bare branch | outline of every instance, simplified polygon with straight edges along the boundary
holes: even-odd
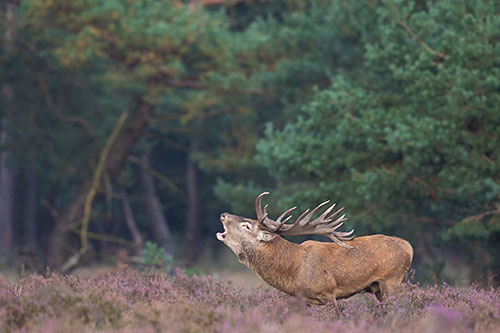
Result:
[[[446,58],[447,55],[441,52],[436,51],[434,50],[429,46],[417,35],[409,28],[409,26],[399,19],[398,18],[397,23],[410,34],[412,38],[426,50],[430,53],[439,57],[442,59]]]
[[[93,129],[91,125],[84,119],[80,117],[76,116],[69,116],[65,115],[58,111],[54,104],[53,100],[42,74],[36,70],[35,74],[36,78],[46,102],[49,109],[59,120],[70,123],[74,123],[79,125],[87,130],[91,135],[95,134]]]
[[[129,155],[128,160],[140,166],[145,169],[145,171],[149,173],[170,189],[172,191],[178,195],[184,200],[186,200],[185,194],[182,191],[178,186],[167,177],[162,174],[158,171],[154,169],[150,166],[149,165],[145,165],[140,159],[134,156],[130,156]]]
[[[255,95],[265,95],[264,91],[257,89],[252,89],[228,88],[220,87],[202,83],[198,81],[188,80],[179,80],[175,81],[170,79],[167,79],[161,82],[170,87],[187,89],[196,90],[201,90],[218,92],[223,93],[235,93]]]
[[[218,5],[233,5],[237,4],[241,2],[246,2],[249,0],[191,0],[189,3],[189,9],[190,11],[194,11],[198,6],[202,6],[207,7]]]
[[[82,256],[87,252],[88,246],[88,227],[90,219],[93,201],[97,192],[103,173],[105,169],[110,150],[124,125],[128,115],[128,111],[124,110],[120,116],[110,136],[106,142],[104,147],[101,152],[98,164],[94,173],[92,185],[85,200],[84,209],[84,215],[82,221],[81,231],[80,232],[81,246],[80,250],[71,257],[70,257],[68,261],[61,266],[60,271],[65,272],[77,265]]]
[[[55,105],[43,75],[36,65],[34,60],[20,47],[15,46],[15,49],[27,63],[29,67],[35,75],[36,79],[46,103],[49,110],[52,113],[60,120],[64,122],[73,123],[79,125],[85,129],[93,136],[95,135],[94,131],[90,123],[81,117],[77,116],[68,116],[63,114],[59,111]]]
[[[459,222],[459,224],[462,224],[470,222],[477,221],[481,219],[486,216],[491,215],[500,215],[500,209],[496,209],[498,210],[492,210],[486,211],[482,213],[471,216],[468,217]]]
[[[139,256],[142,252],[143,243],[144,243],[142,236],[136,224],[133,214],[132,209],[128,195],[126,190],[124,186],[120,183],[119,189],[121,194],[121,198],[122,208],[124,216],[125,222],[134,240],[134,243],[136,247],[136,251]]]

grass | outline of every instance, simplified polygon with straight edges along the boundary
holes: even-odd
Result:
[[[366,294],[339,301],[340,315],[336,315],[332,306],[307,306],[296,299],[270,288],[246,289],[206,276],[189,277],[179,270],[172,277],[158,271],[140,272],[124,266],[116,271],[96,277],[84,278],[72,275],[62,276],[55,274],[45,277],[37,275],[26,275],[13,283],[0,278],[0,332],[66,332],[91,332],[95,331],[114,332],[329,332],[383,332],[387,331],[410,332],[500,332],[500,289],[485,290],[474,286],[452,287],[445,284],[423,287],[410,283],[403,284],[392,297],[380,304],[370,295]]]

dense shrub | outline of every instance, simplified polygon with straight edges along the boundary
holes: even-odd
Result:
[[[157,331],[180,332],[301,332],[305,331],[318,332],[345,331],[356,332],[396,330],[401,331],[437,331],[459,332],[472,331],[483,332],[500,331],[500,289],[485,290],[474,286],[460,287],[451,287],[446,284],[424,287],[409,283],[402,285],[393,296],[380,304],[370,295],[366,294],[339,301],[340,315],[335,314],[333,306],[309,307],[298,300],[272,289],[249,290],[236,287],[226,282],[220,282],[208,276],[200,277],[187,277],[181,270],[171,277],[162,272],[139,272],[123,266],[115,272],[89,279],[53,274],[46,278],[38,275],[26,275],[13,284],[0,279],[0,332],[19,331],[97,331],[152,332]]]

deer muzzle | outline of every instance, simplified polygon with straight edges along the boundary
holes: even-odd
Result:
[[[221,213],[220,219],[222,223],[224,230],[224,232],[222,233],[220,232],[216,233],[216,236],[219,241],[224,241],[227,235],[227,230],[225,225],[224,222],[225,221],[227,217],[225,213],[223,213],[222,215]]]

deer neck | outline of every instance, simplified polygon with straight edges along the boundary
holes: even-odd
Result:
[[[280,290],[293,295],[297,292],[297,278],[299,271],[300,263],[302,255],[299,246],[284,239],[278,236],[271,241],[264,243],[255,250],[253,255],[248,256],[248,266],[253,270],[266,282],[272,286]]]

